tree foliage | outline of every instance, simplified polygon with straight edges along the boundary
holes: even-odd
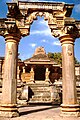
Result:
[[[52,59],[56,62],[58,63],[56,64],[62,64],[62,54],[60,52],[56,53],[54,53],[48,52],[48,57]],[[75,58],[74,57],[75,63],[76,64],[80,64],[78,60]]]

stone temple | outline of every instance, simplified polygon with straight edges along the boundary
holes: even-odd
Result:
[[[5,56],[3,76],[2,97],[0,107],[0,116],[9,117],[14,117],[19,116],[19,112],[17,106],[17,79],[20,75],[19,68],[20,70],[19,66],[17,69],[17,65],[20,64],[23,66],[22,62],[18,63],[18,46],[20,41],[22,37],[27,36],[30,34],[30,27],[34,20],[37,20],[37,16],[44,17],[44,20],[47,20],[48,22],[49,27],[51,31],[52,36],[57,37],[59,40],[61,44],[62,48],[62,94],[61,115],[64,116],[80,116],[80,106],[77,100],[77,95],[76,82],[75,73],[74,52],[74,45],[76,38],[80,38],[80,21],[73,18],[71,18],[72,11],[74,6],[74,4],[69,4],[62,2],[37,2],[19,1],[15,1],[17,0],[7,3],[8,8],[7,17],[5,18],[0,18],[0,35],[4,37],[5,39]],[[53,87],[51,85],[47,84],[48,83],[50,83],[50,80],[54,81],[52,76],[54,75],[52,74],[59,70],[59,66],[54,65],[54,61],[49,60],[45,54],[41,56],[42,59],[44,56],[45,60],[41,59],[40,58],[37,53],[38,59],[37,60],[35,53],[30,60],[28,60],[24,61],[26,65],[25,67],[24,65],[24,69],[23,73],[28,72],[22,76],[26,77],[30,77],[30,81],[35,84],[37,83],[39,86],[38,87],[43,83],[39,84],[38,84],[38,80],[43,81],[40,79],[44,78],[43,84],[44,86],[47,87],[49,85],[48,89],[46,90],[51,91],[52,91],[51,98],[52,99],[53,99],[54,93],[53,91],[55,91]],[[32,64],[36,62],[34,61],[35,59],[37,64],[39,59],[40,60],[39,64],[39,66],[34,64]],[[29,96],[31,96],[34,100],[36,95],[32,97],[33,91]],[[44,96],[48,96],[51,95],[46,92],[43,92],[47,95]],[[28,91],[27,85],[25,89],[24,87],[24,91]],[[49,101],[50,97],[47,97],[47,101]],[[28,99],[28,95],[27,93],[29,92],[26,92],[27,99]],[[27,67],[27,65],[30,70],[31,71],[28,71]],[[52,72],[54,71],[54,67],[56,67],[55,72]],[[41,71],[44,73],[40,75]],[[42,100],[45,101],[45,97]],[[52,67],[49,67],[49,63],[50,65]],[[76,70],[79,68],[77,66]],[[52,71],[50,75],[50,70]],[[39,75],[38,73],[37,75],[38,71],[39,70]],[[45,91],[45,88],[42,90]],[[18,68],[18,72],[17,74],[17,70]],[[46,84],[46,86],[44,84],[45,82]],[[30,75],[31,73],[31,76],[27,76]],[[42,62],[41,66],[40,64]],[[27,73],[31,72],[30,73],[30,74]],[[44,61],[44,66],[43,64]],[[41,93],[40,96],[42,95]],[[20,97],[19,95],[18,98]]]
[[[62,66],[52,59],[48,57],[44,48],[44,47],[41,46],[36,48],[34,53],[31,58],[27,59],[23,61],[20,60],[22,59],[18,59],[17,74],[17,98],[18,104],[23,104],[40,103],[46,103],[57,104],[61,104],[62,102]],[[80,67],[79,65],[75,65],[75,71],[77,83],[78,94],[77,92],[78,101],[78,103],[80,98],[79,93],[80,73]],[[4,70],[4,57],[0,57],[0,75],[1,91],[1,95],[2,93],[2,85]]]
[[[25,98],[26,101],[27,99],[27,103],[53,103],[55,104],[55,101],[52,100],[51,95],[52,86],[55,86],[53,85],[55,82],[55,80],[58,80],[62,78],[62,70],[61,65],[58,65],[54,60],[49,58],[45,51],[44,47],[37,47],[35,51],[31,58],[27,59],[23,61],[22,62],[19,58],[18,60],[17,73],[17,79],[18,85],[22,85],[23,83],[23,85],[28,87],[28,94],[32,95],[27,97],[29,98],[26,99],[26,95]],[[1,68],[0,71],[1,83],[2,83],[4,71],[4,59],[2,56],[0,60],[1,62],[0,61],[1,65],[0,63]],[[56,104],[59,104],[60,100],[60,97],[59,99],[58,97],[59,101],[56,102]],[[23,91],[20,91],[20,96],[22,92]],[[57,93],[56,94],[59,96]],[[52,87],[54,88],[56,87]],[[57,99],[56,97],[55,99]],[[21,89],[21,86],[20,87]]]

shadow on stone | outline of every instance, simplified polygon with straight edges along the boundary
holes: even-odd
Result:
[[[59,106],[60,105],[51,106],[47,105],[49,106],[46,108],[39,108],[41,109],[37,108],[33,110],[26,111],[22,112],[20,112],[20,116],[26,115],[29,114],[38,112],[43,111],[45,111],[51,109],[58,108]],[[34,105],[31,105],[31,107],[34,107]],[[36,104],[35,107],[37,106]],[[39,107],[39,104],[38,105]],[[40,104],[40,106],[41,106],[41,105]],[[30,106],[29,105],[29,107],[30,107]]]

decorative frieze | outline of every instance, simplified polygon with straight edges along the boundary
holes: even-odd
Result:
[[[27,9],[25,8],[32,9],[38,9],[42,10],[40,9],[49,10],[53,10],[56,11],[54,10],[63,11],[64,5],[64,3],[59,3],[58,1],[58,3],[44,2],[25,2],[19,1],[19,9]]]

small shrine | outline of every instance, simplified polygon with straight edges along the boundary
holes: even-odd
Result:
[[[32,57],[28,59],[24,60],[24,64],[25,66],[23,68],[23,73],[21,75],[22,80],[26,82],[34,82],[32,83],[39,82],[47,82],[52,83],[56,80],[54,79],[59,79],[61,76],[62,75],[61,66],[56,63],[53,59],[50,59],[46,53],[45,49],[43,48],[45,47],[37,47]]]

